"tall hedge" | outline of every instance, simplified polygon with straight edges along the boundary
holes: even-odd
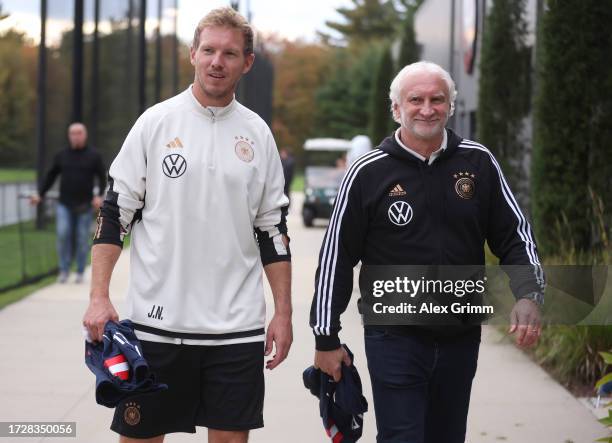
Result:
[[[414,26],[414,10],[411,13],[407,15],[402,26],[400,43],[396,71],[400,70],[405,66],[419,60],[419,51]]]
[[[369,129],[369,135],[374,146],[378,145],[382,140],[390,134],[390,129],[393,123],[390,110],[389,89],[390,84],[393,78],[393,63],[389,46],[385,45],[381,51],[372,84],[370,96]]]
[[[364,49],[358,57],[349,57],[349,52],[338,50],[334,64],[330,68],[329,76],[316,93],[316,103],[317,113],[315,119],[315,135],[321,137],[328,137],[351,138],[368,130],[369,124],[369,110],[370,96],[373,79],[373,68],[377,63],[379,52],[376,47],[369,47]]]
[[[577,250],[589,250],[593,244],[595,225],[588,186],[604,201],[605,210],[609,215],[612,204],[610,163],[612,155],[612,34],[608,31],[612,18],[612,0],[548,0],[542,17],[538,39],[538,93],[536,101],[532,212],[539,241],[543,250],[548,253],[557,253],[561,244],[571,241]],[[559,222],[563,226],[562,232],[554,228]]]
[[[478,141],[482,143],[492,151],[500,162],[512,189],[523,206],[528,205],[528,176],[529,148],[526,138],[525,130],[531,102],[531,48],[526,44],[527,24],[525,18],[525,0],[493,0],[491,8],[485,22],[481,56],[477,118]]]

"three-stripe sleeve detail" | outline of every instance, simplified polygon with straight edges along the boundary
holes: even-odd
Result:
[[[324,238],[320,262],[320,270],[316,293],[316,324],[312,327],[316,335],[331,335],[331,308],[336,267],[338,256],[338,245],[341,225],[348,201],[348,195],[355,179],[360,170],[367,165],[389,155],[377,149],[360,157],[348,170],[341,183],[327,231]]]
[[[525,250],[531,264],[534,268],[534,274],[537,282],[543,291],[545,286],[544,273],[536,251],[536,247],[531,228],[514,197],[497,161],[490,151],[482,145],[472,141],[464,139],[459,146],[460,148],[471,149],[476,149],[488,154],[492,163],[496,168],[499,178],[501,189],[506,202],[516,217],[518,222],[517,231],[518,234],[525,245]]]

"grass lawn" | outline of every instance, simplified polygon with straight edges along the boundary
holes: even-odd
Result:
[[[0,289],[22,282],[24,271],[26,277],[33,277],[44,274],[57,267],[57,257],[55,249],[55,223],[48,223],[44,230],[35,229],[34,221],[22,223],[23,240],[18,232],[20,228],[18,224],[7,226],[0,228]],[[1,299],[4,294],[0,294]]]
[[[14,169],[0,168],[0,183],[13,182],[27,182],[36,180],[36,171],[33,169]]]
[[[304,190],[304,176],[303,172],[300,172],[295,175],[291,184],[291,191],[296,192],[303,192]]]
[[[24,233],[25,265],[26,276],[30,278],[45,274],[58,268],[57,264],[55,225],[54,221],[48,223],[44,230],[40,231],[36,230],[33,222],[24,223],[22,228]],[[22,282],[23,274],[23,257],[18,224],[0,228],[0,279],[0,289]],[[54,271],[53,275],[44,277],[39,281],[0,293],[0,309],[27,296],[43,287],[56,282],[57,276]],[[130,241],[130,236],[126,236],[124,243],[125,248],[129,247]],[[73,262],[72,272],[76,272],[76,263]],[[90,255],[88,255],[88,265],[90,262]]]

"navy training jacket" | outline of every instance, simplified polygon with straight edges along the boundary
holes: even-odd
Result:
[[[348,170],[341,184],[320,252],[310,319],[318,350],[330,350],[339,348],[340,315],[346,310],[353,288],[353,267],[360,261],[365,265],[485,265],[484,241],[500,260],[500,265],[520,265],[522,275],[510,275],[510,285],[515,297],[544,291],[545,281],[531,227],[521,211],[495,158],[488,149],[478,143],[462,138],[447,128],[447,147],[431,164],[420,160],[398,144],[394,134],[383,140],[380,146],[359,158]]]

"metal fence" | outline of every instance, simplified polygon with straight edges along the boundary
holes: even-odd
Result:
[[[56,251],[55,215],[56,199],[52,198],[45,199],[44,207],[38,224],[36,219],[37,209],[29,203],[29,197],[35,189],[35,183],[10,183],[0,184],[0,292],[4,291],[30,283],[57,272],[58,261]]]
[[[27,221],[28,217],[35,218],[36,211],[31,207],[26,199],[20,199],[18,195],[26,195],[36,190],[36,184],[33,182],[18,182],[14,183],[4,183],[0,184],[0,227],[17,224],[20,221]]]

